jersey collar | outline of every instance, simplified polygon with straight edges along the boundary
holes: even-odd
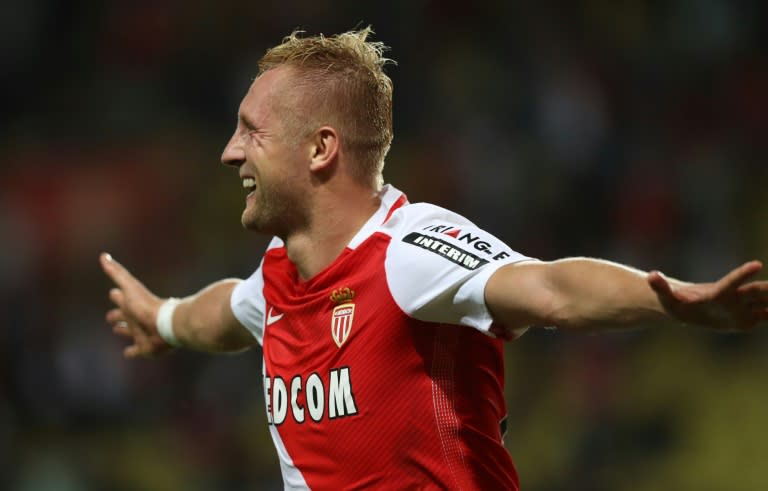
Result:
[[[405,194],[390,184],[385,184],[379,193],[378,196],[381,201],[379,208],[368,220],[352,239],[347,247],[350,249],[354,249],[358,246],[386,222],[397,208],[407,204],[407,198]]]

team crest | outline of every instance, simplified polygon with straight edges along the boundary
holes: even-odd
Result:
[[[331,323],[331,331],[332,337],[337,346],[341,347],[343,343],[347,340],[351,332],[354,317],[355,305],[352,301],[355,295],[354,291],[347,287],[338,290],[334,290],[330,297],[331,301],[338,305],[332,310]]]

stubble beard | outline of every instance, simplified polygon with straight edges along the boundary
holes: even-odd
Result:
[[[255,192],[255,196],[246,206],[240,219],[244,228],[261,233],[282,237],[287,236],[293,229],[297,228],[300,222],[302,199],[283,187],[270,185],[261,185]]]

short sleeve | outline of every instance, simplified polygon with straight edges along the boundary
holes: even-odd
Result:
[[[264,319],[265,301],[263,293],[264,282],[263,275],[263,260],[256,271],[247,279],[239,283],[232,292],[230,301],[232,310],[235,316],[243,326],[247,328],[256,338],[259,344],[262,344],[264,328]]]
[[[493,320],[485,302],[484,290],[489,279],[501,266],[532,259],[513,250],[491,234],[479,228],[462,216],[436,206],[422,203],[405,206],[397,211],[386,225],[386,231],[391,237],[385,260],[385,269],[389,288],[395,301],[404,312],[414,318],[424,321],[468,326],[495,337],[496,329],[492,330]]]

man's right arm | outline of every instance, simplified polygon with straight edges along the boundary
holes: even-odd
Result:
[[[231,352],[240,351],[258,343],[256,339],[235,317],[230,302],[232,292],[240,280],[226,279],[212,284],[195,294],[181,299],[171,312],[171,333],[180,346],[200,351],[217,352]],[[166,300],[156,296],[120,264],[107,254],[101,254],[100,261],[103,269],[116,285],[108,294],[116,307],[107,313],[107,321],[113,325],[114,333],[130,338],[134,343],[124,349],[125,357],[152,356],[169,351],[172,347],[158,333],[157,319],[159,310]]]
[[[240,351],[257,344],[256,338],[238,320],[233,313],[230,301],[233,289],[242,281],[238,279],[225,279],[212,284],[202,290],[196,294],[182,299],[173,312],[172,325],[173,335],[181,346],[199,351],[218,352],[227,352]]]

